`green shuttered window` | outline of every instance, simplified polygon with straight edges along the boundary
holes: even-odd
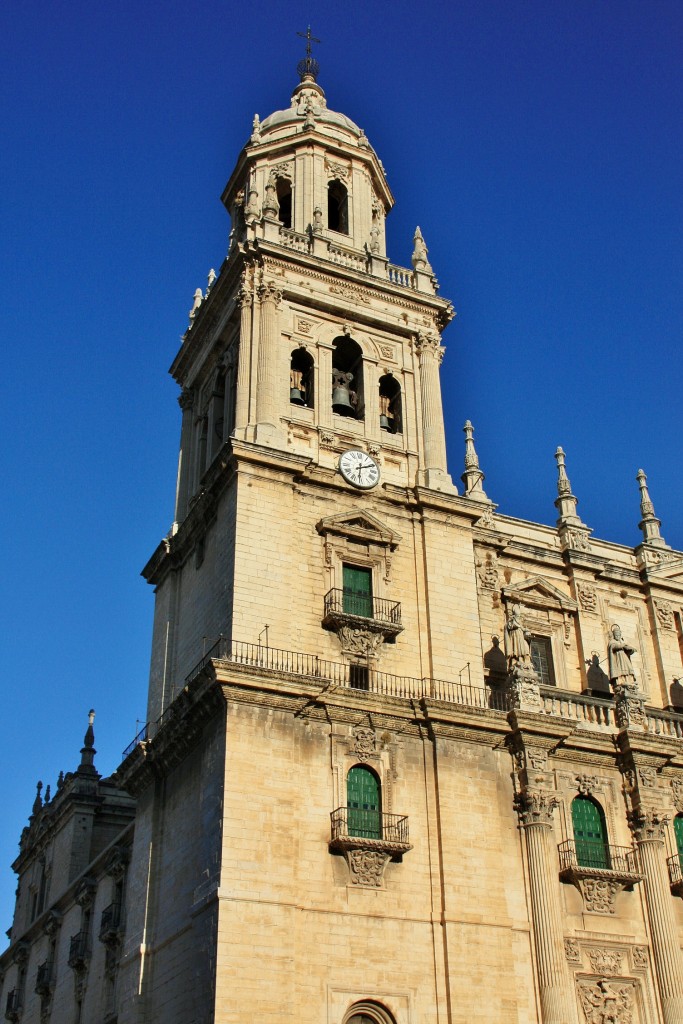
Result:
[[[372,618],[373,609],[372,592],[372,573],[370,568],[362,568],[343,564],[343,610],[348,614]]]
[[[381,806],[380,785],[377,776],[370,770],[362,766],[355,766],[349,770],[347,778],[347,798],[349,835],[372,839],[381,839]]]
[[[572,819],[576,851],[577,863],[581,866],[606,869],[610,867],[606,825],[602,809],[597,802],[588,797],[579,795],[572,801]]]
[[[673,822],[678,854],[681,865],[683,868],[683,814],[679,814],[675,817]]]

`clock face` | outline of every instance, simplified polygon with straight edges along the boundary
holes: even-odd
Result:
[[[379,482],[380,476],[379,467],[373,458],[363,451],[355,450],[348,450],[341,455],[339,461],[339,470],[343,478],[351,485],[361,489],[369,489],[373,487]]]

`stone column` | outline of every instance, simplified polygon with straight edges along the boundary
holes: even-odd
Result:
[[[662,1007],[664,1024],[683,1024],[683,962],[669,885],[664,842],[668,817],[654,810],[637,809],[630,813],[630,822],[637,844],[640,866],[644,879],[645,901],[650,929],[653,958]]]
[[[238,356],[238,366],[235,407],[235,431],[243,431],[249,421],[249,401],[251,350],[251,336],[253,295],[244,284],[238,294],[238,303],[241,309],[240,334]]]
[[[444,351],[437,333],[424,334],[419,333],[415,347],[418,355],[419,363],[422,415],[423,455],[423,464],[420,476],[422,484],[439,490],[448,490],[457,493],[447,470],[446,447],[439,370]]]
[[[279,421],[277,395],[281,383],[278,379],[278,358],[279,324],[278,309],[281,299],[281,293],[271,280],[260,287],[259,294],[261,303],[260,326],[257,372],[256,407],[256,424],[265,424],[277,428]]]
[[[565,955],[561,913],[560,908],[552,822],[553,811],[560,802],[550,792],[528,791],[519,795],[518,808],[526,842],[537,974],[540,992],[543,1024],[578,1024],[576,997]]]
[[[191,453],[193,429],[193,415],[194,393],[189,389],[184,389],[178,399],[182,412],[181,436],[177,478],[175,514],[174,519],[177,524],[183,521],[187,513],[191,470]]]

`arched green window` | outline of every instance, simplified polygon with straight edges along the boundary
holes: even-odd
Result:
[[[674,831],[679,859],[681,865],[683,868],[683,814],[678,814],[674,819]]]
[[[610,867],[609,851],[604,813],[598,802],[587,796],[579,795],[572,801],[572,818],[577,860],[579,866],[605,869]]]
[[[365,766],[356,765],[350,769],[347,779],[348,835],[372,839],[382,839],[381,818],[381,793],[379,780],[375,773]]]

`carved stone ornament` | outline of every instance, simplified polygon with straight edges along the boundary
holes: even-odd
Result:
[[[657,774],[655,769],[651,767],[643,767],[638,769],[638,774],[640,786],[647,788],[656,788],[657,782]]]
[[[332,179],[346,180],[348,178],[349,170],[347,166],[338,162],[327,160],[325,162],[328,173]]]
[[[621,973],[622,965],[622,953],[618,950],[611,950],[600,948],[592,948],[587,951],[591,966],[593,972],[604,976],[614,976]]]
[[[312,321],[299,317],[298,317],[295,324],[297,332],[305,335],[309,335],[314,325]]]
[[[50,937],[54,937],[61,926],[63,915],[53,908],[48,914],[43,924],[43,932]]]
[[[659,624],[663,630],[673,630],[674,626],[673,609],[670,603],[664,600],[655,599],[654,604],[655,611]]]
[[[477,575],[481,588],[494,590],[498,589],[499,581],[499,574],[497,566],[497,557],[491,552],[486,552],[485,558],[477,560]]]
[[[364,292],[347,285],[330,285],[330,292],[346,299],[353,303],[361,303],[365,305],[370,305],[370,298]]]
[[[583,982],[579,984],[578,988],[580,1000],[587,1024],[634,1024],[634,1013],[635,1001],[633,984],[612,983],[603,979],[593,984]]]
[[[360,848],[347,851],[347,859],[351,875],[352,884],[374,887],[378,888],[382,886],[384,870],[389,858],[388,854],[377,850]]]
[[[493,509],[489,506],[475,524],[477,527],[488,528],[492,528],[494,524],[494,518]]]
[[[107,859],[105,867],[105,872],[116,881],[120,881],[123,877],[126,871],[126,867],[130,860],[130,848],[116,845],[111,851]]]
[[[552,793],[539,790],[528,790],[517,795],[515,799],[516,807],[522,822],[525,826],[539,824],[548,826],[552,825],[554,811],[561,801]]]
[[[280,304],[282,297],[282,292],[277,287],[273,281],[268,281],[263,283],[259,289],[259,297],[262,303],[271,302],[277,306]]]
[[[581,961],[580,947],[578,941],[573,938],[565,938],[564,942],[565,954],[568,961],[577,963]]]
[[[619,881],[601,878],[585,878],[580,881],[579,886],[581,890],[586,910],[593,913],[611,915],[615,914],[615,902],[616,896],[623,886]]]
[[[278,177],[287,178],[291,180],[293,179],[293,175],[294,165],[292,161],[283,161],[274,165],[271,172],[276,178]]]
[[[644,946],[634,946],[632,949],[632,956],[633,968],[637,970],[646,970],[648,967],[648,949]]]
[[[96,889],[96,882],[91,878],[85,878],[78,887],[75,894],[75,902],[85,909],[91,906],[93,902]]]
[[[569,528],[567,531],[567,543],[569,547],[579,551],[590,551],[589,532],[577,529]]]
[[[677,778],[671,779],[671,786],[674,802],[677,810],[682,811],[683,809],[683,779]]]
[[[577,589],[579,601],[583,610],[589,612],[595,612],[597,605],[597,594],[595,588],[591,584],[585,583],[579,583]]]
[[[326,430],[321,430],[320,435],[320,443],[322,446],[331,447],[335,444],[335,436],[333,432]]]
[[[584,774],[576,776],[575,780],[577,784],[577,789],[580,795],[590,795],[593,790],[598,787],[599,783],[597,776]]]
[[[669,821],[669,816],[654,809],[648,810],[639,808],[629,813],[629,822],[634,835],[638,842],[664,842]]]
[[[421,358],[424,353],[430,354],[441,363],[445,351],[445,347],[441,346],[441,339],[439,334],[435,332],[419,332],[415,341],[415,350]]]
[[[384,641],[384,633],[371,630],[342,625],[338,630],[338,636],[344,653],[368,657],[376,657]]]
[[[524,710],[539,712],[543,711],[543,704],[540,692],[540,680],[530,659],[515,661],[507,678],[507,686],[509,694],[509,705],[511,709]]]
[[[547,767],[547,752],[538,748],[527,748],[527,761],[529,766],[535,771],[545,771]]]
[[[635,686],[619,684],[615,688],[615,715],[618,728],[622,729],[635,727],[641,729],[646,728],[646,717],[644,709],[644,699],[638,692]]]
[[[354,742],[353,752],[360,761],[364,761],[371,755],[375,753],[377,743],[375,731],[367,726],[358,726],[353,730]]]

